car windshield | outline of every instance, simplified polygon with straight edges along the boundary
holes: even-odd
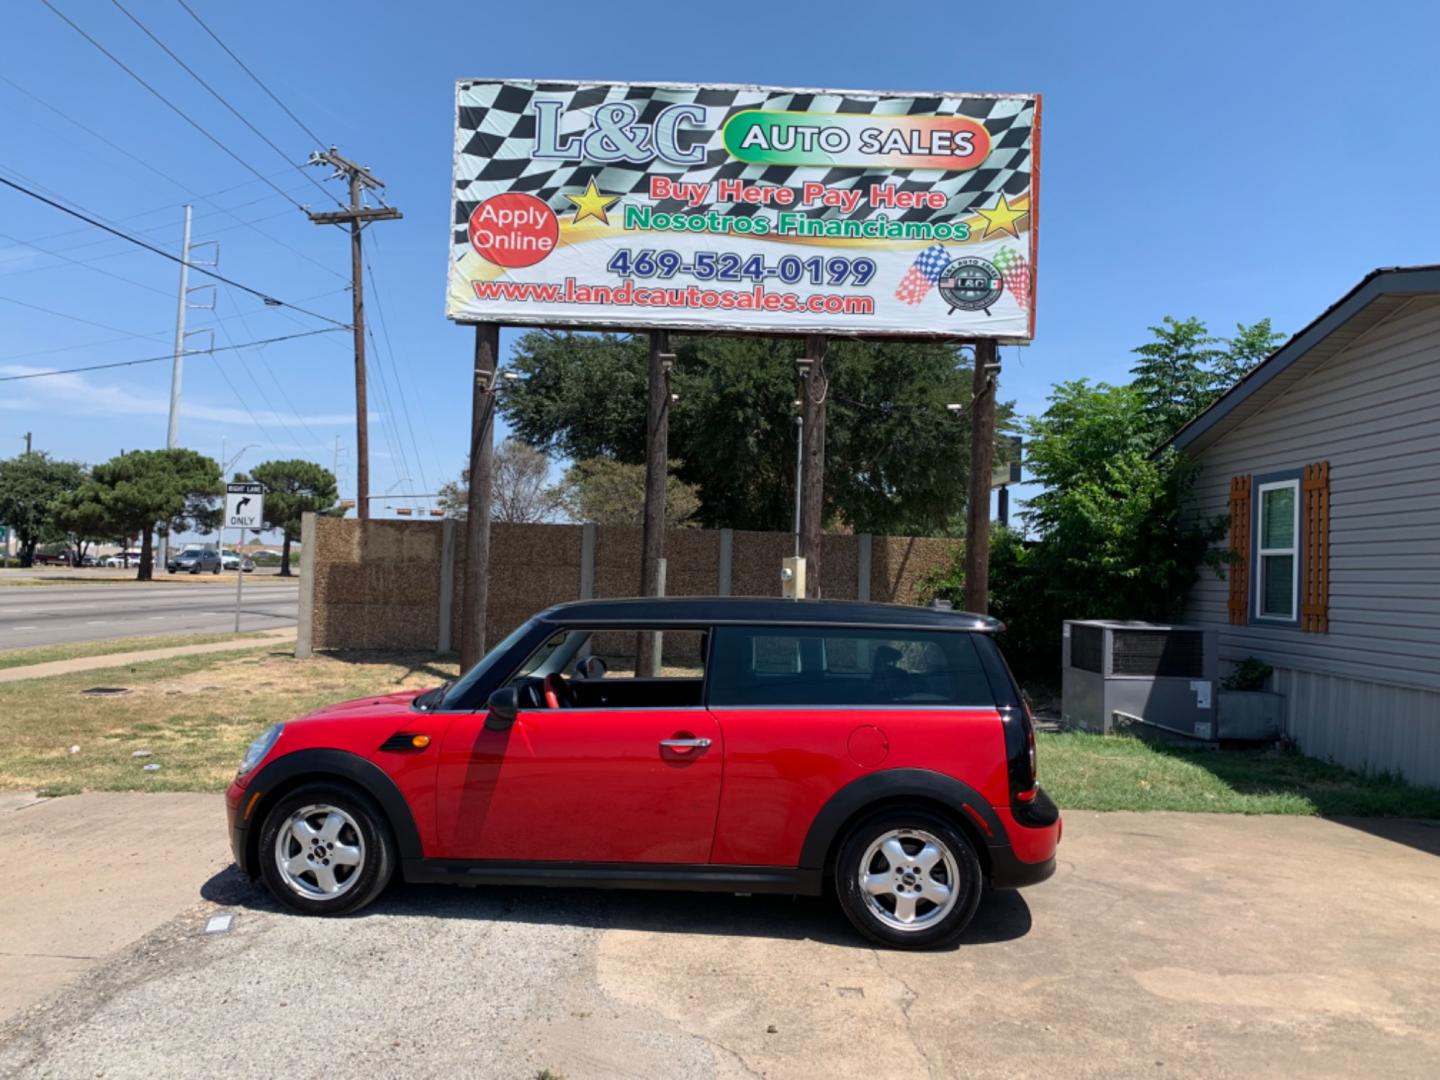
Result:
[[[490,649],[478,663],[451,686],[439,708],[443,709],[452,707],[453,703],[465,700],[471,687],[485,678],[500,658],[505,656],[532,628],[535,621],[531,620],[521,624],[500,642]]]

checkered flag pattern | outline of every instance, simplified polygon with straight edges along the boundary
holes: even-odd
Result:
[[[900,281],[895,292],[896,299],[911,305],[919,305],[938,280],[950,257],[943,245],[935,244],[922,251]]]
[[[504,191],[528,192],[563,214],[573,209],[562,195],[583,191],[592,178],[601,192],[623,196],[647,193],[651,175],[707,184],[722,179],[792,187],[808,181],[867,193],[872,183],[890,183],[903,192],[940,191],[948,197],[946,208],[880,209],[864,200],[849,216],[833,206],[801,209],[809,217],[864,219],[884,212],[892,221],[963,221],[972,206],[990,205],[1001,192],[1014,199],[1031,186],[1031,135],[1034,123],[1034,100],[1020,97],[942,97],[886,98],[825,93],[775,93],[749,88],[664,87],[562,83],[470,82],[459,85],[456,140],[454,250],[457,259],[469,251],[466,223],[477,204]],[[760,165],[731,160],[719,132],[727,117],[750,108],[875,115],[966,115],[983,123],[991,135],[992,151],[981,168],[941,174],[926,170]],[[531,104],[536,97],[564,102],[562,137],[586,131],[589,110],[608,102],[627,101],[637,106],[639,124],[650,124],[663,107],[677,103],[693,103],[706,107],[711,135],[705,146],[705,164],[682,168],[660,161],[606,165],[532,158],[536,120]],[[659,213],[716,211],[729,215],[753,215],[760,209],[754,205],[709,202],[694,207],[680,200],[646,201]]]
[[[994,264],[1001,272],[1005,285],[1022,309],[1028,309],[1030,296],[1030,272],[1028,263],[1024,256],[1013,248],[1008,246],[999,250],[992,258]]]

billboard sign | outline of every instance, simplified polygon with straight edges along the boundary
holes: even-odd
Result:
[[[1040,103],[1038,95],[931,94],[649,84],[466,80],[457,84],[453,208],[447,316],[458,321],[563,326],[761,331],[886,336],[989,337],[1018,343],[1033,336]]]

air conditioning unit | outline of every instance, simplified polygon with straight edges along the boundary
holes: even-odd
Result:
[[[1066,723],[1082,730],[1107,734],[1119,729],[1142,735],[1211,742],[1221,737],[1216,727],[1215,684],[1218,665],[1214,630],[1199,627],[1110,620],[1066,620],[1063,625],[1062,714]]]

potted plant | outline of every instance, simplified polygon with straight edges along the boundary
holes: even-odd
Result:
[[[1221,680],[1217,703],[1218,739],[1261,740],[1274,739],[1282,734],[1284,722],[1284,695],[1264,688],[1273,672],[1271,665],[1251,655],[1238,664],[1232,672]]]

